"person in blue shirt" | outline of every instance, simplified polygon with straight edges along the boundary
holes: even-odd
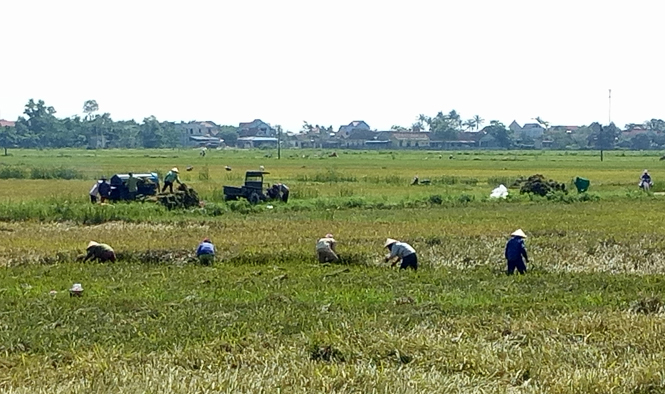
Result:
[[[202,265],[212,265],[214,261],[215,257],[215,253],[216,251],[215,246],[211,243],[210,239],[206,237],[198,246],[196,251],[196,255]]]
[[[528,263],[528,257],[526,248],[524,242],[527,236],[520,228],[511,234],[511,239],[507,242],[505,250],[505,257],[507,260],[507,275],[512,275],[516,268],[519,274],[524,274],[527,270],[526,263]]]

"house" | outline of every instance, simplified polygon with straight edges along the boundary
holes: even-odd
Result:
[[[397,148],[430,148],[430,138],[429,133],[425,132],[386,132],[388,138],[392,143],[392,147]]]
[[[10,121],[2,119],[0,119],[0,127],[15,127],[15,123],[14,121]]]
[[[339,147],[344,148],[360,148],[365,147],[367,141],[376,140],[379,133],[373,131],[368,129],[362,128],[357,129],[353,129],[345,138],[341,139]]]
[[[490,134],[485,134],[478,142],[478,146],[481,148],[496,148],[499,146],[497,141],[495,137],[494,137]]]
[[[236,145],[240,148],[250,149],[252,148],[271,147],[276,148],[278,143],[278,138],[272,137],[268,137],[250,136],[248,137],[242,137],[238,138]]]
[[[556,125],[558,126],[553,126],[548,129],[551,131],[565,132],[569,134],[574,132],[578,130],[580,126],[572,126],[560,125]]]
[[[348,138],[352,131],[357,130],[371,130],[369,125],[365,121],[359,120],[361,121],[353,121],[347,125],[340,126],[340,127],[337,133],[337,138]]]
[[[183,146],[219,146],[223,141],[216,136],[220,131],[219,126],[210,121],[194,121],[190,122],[183,122],[174,125],[179,134],[180,144]]]
[[[515,120],[509,125],[509,129],[514,132],[516,136],[524,136],[533,139],[540,139],[545,131],[545,130],[540,124],[536,123],[525,123],[524,126],[520,126]]]
[[[243,122],[239,123],[238,132],[240,137],[274,137],[277,135],[277,131],[267,123],[259,119],[256,119],[251,122]]]

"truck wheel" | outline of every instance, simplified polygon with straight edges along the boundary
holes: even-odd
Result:
[[[248,201],[249,199],[250,204],[254,205],[259,203],[260,201],[260,196],[256,193],[255,192],[250,195]]]

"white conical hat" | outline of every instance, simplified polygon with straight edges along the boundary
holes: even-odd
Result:
[[[384,247],[386,247],[394,243],[398,242],[397,240],[389,238],[387,238],[386,243],[385,241]]]
[[[87,248],[91,248],[90,247],[99,245],[100,244],[94,241],[90,241],[87,247]]]
[[[522,229],[519,229],[515,231],[510,235],[513,236],[524,238],[527,238],[527,235],[524,233]]]
[[[177,173],[179,172],[177,167],[175,167],[171,169],[171,171]]]

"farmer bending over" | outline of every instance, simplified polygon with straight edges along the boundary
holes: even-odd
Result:
[[[511,239],[507,242],[505,250],[505,257],[507,260],[507,275],[512,275],[516,269],[520,274],[524,274],[527,270],[526,263],[528,263],[528,258],[524,240],[527,236],[520,228],[511,234]]]
[[[114,262],[116,261],[116,256],[113,249],[109,245],[101,243],[98,243],[94,241],[90,241],[87,247],[87,254],[83,260],[84,262],[90,260],[97,260],[102,263],[109,261]]]
[[[318,240],[316,246],[316,250],[319,262],[321,263],[336,262],[339,260],[335,250],[336,244],[332,234],[326,234],[325,237]]]
[[[183,184],[182,183],[179,178],[178,174],[179,172],[177,167],[174,167],[167,173],[164,179],[164,185],[162,189],[162,193],[164,193],[167,187],[169,188],[171,194],[172,192],[173,194],[173,183],[176,182],[179,184]]]
[[[407,243],[388,238],[385,243],[384,246],[390,250],[390,254],[384,258],[386,263],[394,259],[391,265],[393,268],[401,259],[400,269],[412,268],[415,271],[418,267],[418,261],[415,249]]]
[[[198,246],[196,251],[196,255],[202,265],[212,265],[214,261],[215,255],[215,246],[211,243],[210,239],[206,237]]]

